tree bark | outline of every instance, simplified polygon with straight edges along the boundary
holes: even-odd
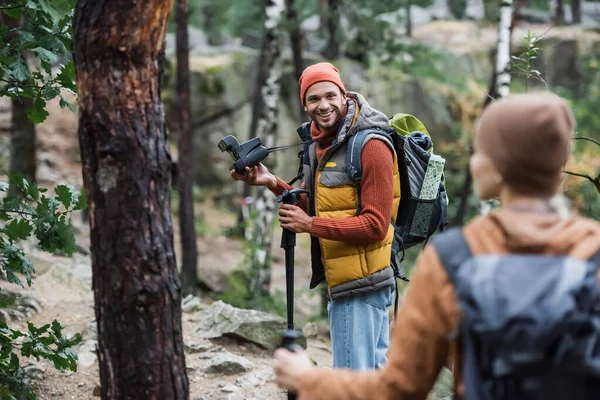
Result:
[[[191,117],[189,73],[189,60],[187,0],[175,0],[176,25],[177,89],[179,135],[178,140],[178,179],[179,201],[179,217],[182,257],[181,273],[182,291],[183,295],[193,294],[197,278],[197,250],[192,189],[193,179],[192,166],[193,162],[192,145],[192,131],[190,123]]]
[[[12,110],[11,121],[10,152],[9,175],[17,174],[27,179],[32,182],[36,182],[36,171],[37,167],[36,152],[36,128],[34,122],[29,119],[26,112],[27,108],[31,107],[33,100],[29,98],[21,97],[17,99],[11,99]],[[19,28],[20,24],[19,19],[0,14],[0,22],[3,22],[10,30],[6,33],[14,38],[15,33],[12,29]],[[27,59],[25,53],[21,55],[25,61],[27,67]],[[16,195],[17,193],[11,189],[11,195]]]
[[[36,130],[35,125],[27,116],[26,109],[32,105],[32,100],[28,98],[22,97],[18,99],[12,99],[11,133],[10,142],[10,164],[9,171],[10,175],[17,174],[27,179],[32,182],[36,182]]]
[[[338,26],[340,22],[339,8],[340,8],[339,0],[328,0],[327,9],[326,8],[327,17],[326,21],[327,25],[326,29],[329,35],[329,39],[325,52],[324,56],[329,59],[335,59],[339,57],[340,53],[340,44],[338,38]]]
[[[281,45],[280,36],[280,21],[285,8],[283,0],[269,0],[265,10],[266,14],[264,33],[265,37],[261,57],[264,61],[262,67],[267,76],[266,80],[260,90],[263,107],[260,114],[256,115],[257,136],[263,138],[266,146],[271,148],[274,144],[277,128],[277,107],[279,92],[281,71],[280,60]],[[270,295],[271,269],[272,225],[276,203],[273,194],[265,187],[260,187],[255,204],[256,216],[252,240],[251,261],[251,272],[249,282],[249,293],[251,297],[266,296]],[[275,166],[276,157],[272,156],[265,160],[267,167],[272,170]]]
[[[556,5],[554,19],[554,23],[560,25],[564,23],[564,0],[556,0]]]
[[[412,37],[412,26],[411,5],[412,0],[404,0],[406,1],[405,5],[406,17],[406,36],[408,37]]]
[[[254,89],[254,100],[252,104],[252,115],[248,139],[251,139],[258,136],[258,125],[265,108],[264,98],[262,94],[263,88],[267,85],[267,81],[274,61],[272,59],[273,53],[272,44],[276,40],[279,47],[279,39],[275,37],[276,31],[269,25],[275,23],[279,25],[281,14],[285,8],[278,9],[275,7],[283,7],[283,0],[267,0],[264,2],[266,16],[263,35],[261,44],[261,48],[257,65],[258,69],[255,88]],[[248,221],[245,217],[246,214],[241,209],[243,201],[252,196],[252,189],[249,185],[245,185],[242,190],[242,196],[238,213],[237,236],[242,237],[248,237],[248,233],[247,229]],[[261,137],[264,143],[265,138]],[[270,14],[274,12],[274,17]]]
[[[186,374],[181,321],[181,287],[174,253],[170,202],[171,164],[163,106],[160,96],[159,55],[164,52],[166,27],[173,0],[152,0],[144,2],[129,0],[114,2],[91,0],[78,0],[73,21],[73,50],[79,95],[79,137],[84,182],[88,195],[88,200],[95,311],[98,330],[98,349],[102,399],[188,399],[188,379]]]
[[[510,91],[510,85],[511,79],[510,68],[511,46],[513,9],[513,0],[502,0],[500,8],[500,17],[498,28],[497,53],[495,69],[496,81],[495,93],[498,98],[509,96]],[[480,201],[480,215],[486,215],[493,209],[493,201],[489,200],[483,201]]]
[[[300,24],[296,7],[295,0],[286,0],[287,20],[289,24],[290,38],[293,59],[295,78],[298,83],[304,68],[303,64],[302,47],[302,34],[300,28]],[[299,102],[299,121],[304,121],[308,119],[308,116],[301,102]],[[299,90],[299,82],[298,84],[298,92]]]
[[[572,23],[575,24],[580,24],[582,20],[581,0],[571,0],[572,19]]]

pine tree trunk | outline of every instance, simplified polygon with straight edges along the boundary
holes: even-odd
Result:
[[[280,54],[281,48],[279,27],[282,15],[285,8],[283,0],[269,0],[265,11],[266,15],[263,45],[261,57],[264,61],[262,67],[267,74],[267,78],[260,91],[263,105],[262,112],[256,115],[257,136],[262,138],[266,147],[273,147],[277,129],[277,106],[279,95],[281,69],[280,64]],[[256,214],[252,243],[251,260],[251,277],[249,281],[249,293],[251,297],[259,295],[268,296],[271,278],[271,269],[272,225],[276,203],[273,195],[266,187],[261,187],[254,205]],[[265,160],[267,167],[272,170],[275,166],[276,157],[272,156]]]
[[[292,51],[295,79],[298,82],[303,71],[302,42],[302,34],[300,28],[300,24],[296,7],[295,0],[286,0],[287,20],[290,25],[290,40]],[[308,116],[301,102],[299,102],[299,121],[304,121],[308,119]]]
[[[182,335],[180,282],[174,255],[170,200],[171,164],[163,105],[160,98],[159,55],[164,52],[166,27],[173,0],[154,0],[143,2],[132,0],[113,2],[93,0],[78,0],[73,21],[73,50],[79,95],[79,135],[84,183],[88,194],[93,285],[98,336],[99,367],[102,399],[146,399],[176,400],[188,398],[188,379],[186,374]]]
[[[197,278],[197,251],[193,197],[192,193],[193,179],[192,129],[190,123],[191,118],[189,72],[189,62],[187,0],[175,0],[177,72],[177,92],[179,133],[178,142],[178,180],[179,202],[179,218],[182,256],[181,275],[182,291],[183,295],[193,294]]]

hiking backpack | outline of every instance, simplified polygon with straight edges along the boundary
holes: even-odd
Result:
[[[405,250],[421,243],[425,244],[438,229],[442,232],[447,224],[447,210],[448,200],[442,171],[441,180],[437,187],[429,188],[423,186],[429,162],[433,154],[433,142],[424,125],[414,116],[407,114],[395,114],[389,121],[390,126],[386,131],[378,128],[359,131],[348,139],[348,150],[346,154],[346,170],[353,181],[359,184],[362,176],[361,159],[360,155],[366,138],[373,134],[380,134],[390,139],[396,152],[397,156],[401,190],[401,196],[396,221],[391,221],[394,228],[394,239],[392,245],[392,258],[391,263],[395,274],[398,278],[408,281],[404,273],[402,265]],[[421,192],[427,189],[431,192],[428,200],[420,197]]]
[[[436,238],[433,242],[445,270],[454,286],[461,309],[460,334],[461,338],[465,400],[585,400],[600,399],[600,294],[597,272],[600,265],[600,250],[588,262],[565,255],[517,254],[498,254],[472,255],[460,228],[453,228]]]

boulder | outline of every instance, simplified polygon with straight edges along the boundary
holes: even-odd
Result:
[[[232,337],[256,344],[267,349],[274,349],[280,345],[281,339],[280,335],[282,331],[286,329],[286,321],[280,316],[260,311],[243,309],[236,308],[221,301],[217,301],[198,314],[199,323],[195,329],[195,333],[198,337],[207,339],[218,338],[224,336]],[[306,347],[306,343],[304,338],[304,347]]]
[[[217,354],[209,361],[205,369],[206,373],[214,374],[233,375],[249,371],[255,364],[243,357],[225,351]]]

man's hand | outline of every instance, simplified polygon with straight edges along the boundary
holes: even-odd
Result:
[[[251,168],[247,167],[245,168],[245,172],[243,175],[239,174],[233,169],[229,172],[234,180],[243,181],[249,185],[256,186],[266,186],[267,188],[272,189],[277,185],[277,181],[275,176],[269,172],[267,168],[261,163],[260,164]]]
[[[275,351],[274,356],[273,366],[276,377],[276,383],[281,387],[293,392],[297,392],[300,378],[303,374],[313,369],[314,367],[305,351],[299,350],[296,352],[291,352],[285,349],[281,348]]]
[[[308,216],[302,209],[297,206],[288,204],[281,204],[279,211],[279,219],[281,227],[296,233],[310,233],[312,226],[312,217]]]

